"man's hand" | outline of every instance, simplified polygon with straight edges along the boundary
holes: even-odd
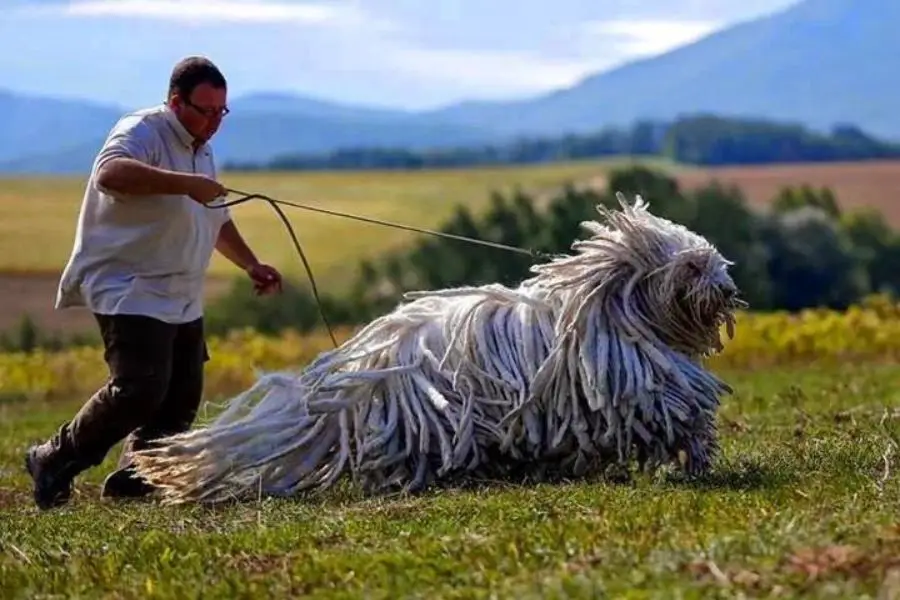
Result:
[[[282,276],[276,269],[259,261],[240,235],[235,224],[232,220],[228,220],[220,230],[216,245],[216,249],[234,264],[246,272],[253,282],[256,295],[266,295],[282,291]]]
[[[248,267],[246,271],[254,283],[255,291],[257,295],[265,295],[282,292],[282,276],[275,268],[265,264],[260,263],[256,263]]]
[[[227,191],[224,185],[209,177],[201,174],[190,174],[187,180],[187,195],[197,202],[204,205],[216,199],[227,195]]]

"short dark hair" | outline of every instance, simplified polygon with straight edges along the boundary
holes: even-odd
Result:
[[[189,56],[179,61],[174,67],[171,74],[169,85],[169,94],[175,93],[188,98],[196,87],[203,83],[207,83],[216,88],[227,88],[226,79],[217,66],[208,58],[201,56]]]

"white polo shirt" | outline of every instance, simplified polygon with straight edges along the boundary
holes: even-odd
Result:
[[[215,179],[216,171],[212,150],[207,143],[194,152],[192,137],[165,104],[126,115],[114,126],[96,159],[85,191],[78,220],[73,251],[61,277],[56,302],[56,309],[81,306],[100,314],[133,314],[150,316],[171,323],[185,323],[202,317],[204,281],[220,228],[231,217],[228,208],[210,209],[185,196],[175,195],[135,196],[120,195],[99,186],[96,179],[99,168],[111,158],[128,157],[168,170],[203,173]]]

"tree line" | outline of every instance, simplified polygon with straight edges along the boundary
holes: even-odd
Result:
[[[346,148],[323,154],[286,154],[261,163],[227,163],[224,168],[231,170],[359,170],[364,169],[397,170],[545,163],[619,156],[660,157],[683,163],[708,166],[879,159],[900,157],[900,144],[876,139],[853,125],[838,125],[828,133],[815,132],[799,124],[753,119],[730,118],[701,114],[684,117],[671,122],[641,121],[628,128],[609,128],[591,134],[550,137],[522,137],[509,142],[479,146],[442,148],[420,151],[401,148]]]
[[[520,191],[508,195],[492,194],[490,206],[483,214],[475,214],[462,205],[440,231],[551,253],[569,252],[572,241],[585,235],[579,223],[597,218],[596,205],[619,206],[614,193],[622,190],[629,198],[638,193],[648,200],[653,212],[682,224],[708,238],[728,258],[736,263],[731,272],[753,310],[799,310],[812,307],[843,309],[873,293],[899,294],[900,272],[891,265],[900,264],[900,233],[890,228],[880,214],[869,210],[844,212],[832,191],[804,186],[783,189],[765,212],[752,207],[739,189],[714,182],[690,192],[680,189],[676,181],[664,173],[640,166],[613,171],[604,190],[564,187],[548,204],[538,205],[533,197]],[[324,311],[332,325],[360,325],[392,309],[406,291],[500,282],[512,286],[527,277],[534,260],[528,256],[442,238],[421,238],[414,245],[358,263],[353,285],[341,296],[325,294]],[[233,327],[253,327],[270,334],[286,328],[308,331],[322,326],[317,306],[306,282],[288,283],[282,297],[255,298],[242,278],[230,293],[208,307],[207,325],[212,333],[222,333]]]

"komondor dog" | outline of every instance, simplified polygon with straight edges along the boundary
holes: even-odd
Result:
[[[668,463],[692,475],[707,471],[718,449],[715,419],[720,397],[732,390],[702,366],[702,359],[722,349],[721,326],[733,337],[735,311],[745,306],[728,271],[730,263],[703,237],[651,213],[639,195],[631,206],[618,194],[621,211],[597,207],[608,223],[581,223],[592,237],[572,244],[574,253],[531,268],[534,275],[513,289],[496,284],[411,294],[393,311],[373,321],[336,350],[325,352],[299,373],[265,374],[207,426],[168,438],[135,456],[139,473],[162,490],[164,502],[211,502],[256,495],[292,495],[303,490],[327,488],[346,473],[370,493],[396,489],[416,491],[438,481],[550,468],[565,477],[582,476],[591,468],[635,462],[648,470]]]

